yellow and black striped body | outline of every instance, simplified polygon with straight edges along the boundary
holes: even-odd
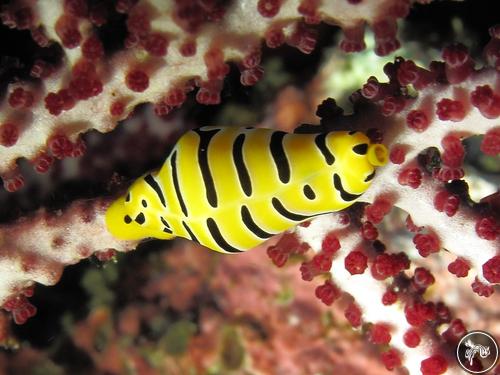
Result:
[[[275,234],[282,232],[313,216],[342,209],[352,204],[368,187],[375,173],[375,167],[387,163],[387,149],[382,144],[371,144],[365,134],[358,132],[335,132],[316,134],[293,134],[267,129],[205,127],[188,132],[181,137],[160,170],[141,177],[131,186],[127,194],[113,203],[106,213],[106,223],[111,233],[119,239],[139,239],[151,237],[165,239],[179,236],[190,239],[216,251],[233,253],[251,249]]]

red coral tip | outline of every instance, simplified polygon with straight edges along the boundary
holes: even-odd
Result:
[[[9,97],[8,101],[10,106],[14,108],[20,108],[24,107],[26,108],[30,107],[33,103],[34,97],[33,99],[33,94],[29,91],[25,90],[20,87],[16,87],[13,91],[9,96]]]
[[[494,128],[489,130],[488,130],[483,139],[480,146],[481,151],[488,155],[495,156],[500,154],[500,128]]]
[[[483,276],[484,276],[486,280],[493,284],[496,283],[500,283],[500,255],[497,255],[488,260],[487,262],[483,264],[482,268],[483,272]]]
[[[391,340],[391,336],[389,328],[386,324],[379,323],[375,323],[371,328],[369,332],[369,339],[372,343],[381,345],[385,345],[389,343]]]
[[[406,122],[409,128],[413,129],[417,132],[421,132],[425,131],[428,127],[430,123],[430,122],[426,114],[421,110],[413,110],[408,113],[408,114],[406,118]]]
[[[257,5],[257,9],[259,13],[262,17],[270,18],[275,16],[279,11],[281,7],[282,0],[259,0]]]
[[[465,116],[465,109],[463,104],[459,101],[445,98],[438,102],[436,106],[436,113],[439,119],[443,121],[453,121],[455,122],[462,121]]]
[[[113,102],[110,107],[110,114],[115,117],[118,117],[123,115],[125,108],[125,103],[122,101],[118,100],[118,101]]]
[[[388,214],[391,210],[393,205],[388,199],[381,197],[375,199],[373,203],[365,207],[364,213],[368,221],[374,224],[379,224],[382,220],[384,216]]]
[[[252,86],[256,84],[262,77],[264,72],[263,68],[259,66],[253,68],[244,70],[241,74],[240,81],[242,85],[247,86]]]
[[[104,51],[103,46],[101,42],[98,37],[94,36],[90,36],[82,45],[82,53],[84,57],[91,60],[95,60],[99,59],[104,55]]]
[[[126,86],[131,90],[137,92],[142,92],[146,90],[149,86],[149,76],[145,72],[141,70],[136,69],[131,71],[126,75],[125,80]]]
[[[414,348],[418,346],[420,344],[421,338],[419,334],[415,329],[411,328],[407,330],[403,336],[403,340],[406,346],[410,348]]]
[[[332,255],[336,253],[340,248],[340,243],[336,235],[332,232],[329,232],[324,238],[322,242],[322,250],[325,254]]]
[[[432,233],[426,234],[422,234],[418,233],[413,238],[413,242],[419,253],[422,257],[426,257],[433,253],[438,252],[440,248],[440,242],[436,235]]]
[[[387,370],[391,371],[397,368],[401,367],[402,363],[400,355],[395,349],[391,349],[387,351],[386,351],[381,354],[381,359],[385,366]]]
[[[437,193],[434,199],[434,207],[440,212],[445,212],[447,216],[451,217],[455,215],[458,210],[460,202],[459,196],[451,193],[445,190]]]
[[[485,297],[489,297],[494,293],[494,289],[492,285],[488,285],[482,282],[476,277],[474,281],[471,285],[473,291],[480,296]]]
[[[53,158],[53,157],[43,152],[37,156],[32,162],[34,166],[35,171],[39,173],[46,173],[52,164],[54,159]]]
[[[351,302],[346,309],[344,314],[346,318],[352,326],[353,327],[359,327],[361,324],[361,316],[362,314],[360,308],[353,302]]]
[[[147,52],[153,56],[159,57],[163,56],[167,53],[168,41],[165,37],[157,33],[152,33],[147,36],[144,42],[144,47]]]
[[[368,221],[364,223],[363,222],[361,229],[362,235],[365,240],[374,241],[378,236],[378,232],[377,228],[370,222]]]
[[[449,264],[447,268],[449,272],[455,275],[460,278],[461,277],[465,277],[467,276],[470,269],[468,262],[461,258],[457,258],[456,260],[450,263]]]
[[[326,280],[323,285],[318,286],[315,290],[315,294],[317,298],[321,300],[324,304],[328,305],[328,306],[332,304],[336,299],[340,297],[341,293],[341,292],[330,280]]]
[[[407,168],[400,172],[398,176],[398,182],[402,185],[410,186],[411,188],[416,189],[421,185],[422,179],[422,173],[419,168]]]
[[[0,125],[0,145],[6,147],[11,147],[15,145],[16,144],[20,134],[19,127],[15,124],[11,122],[7,122]]]
[[[382,297],[382,304],[386,306],[394,304],[397,301],[398,297],[397,293],[392,290],[389,290],[385,292]]]
[[[476,222],[475,229],[478,236],[483,239],[487,240],[492,241],[496,239],[499,232],[499,226],[497,225],[496,220],[492,217],[485,217],[480,219]]]
[[[359,274],[363,274],[367,267],[367,263],[368,259],[366,255],[359,251],[352,251],[345,257],[344,261],[345,269],[352,275]]]
[[[415,288],[416,290],[420,292],[424,292],[430,285],[434,284],[435,280],[434,276],[430,273],[430,271],[425,268],[421,267],[417,267],[414,272],[414,274],[412,280],[412,284]]]

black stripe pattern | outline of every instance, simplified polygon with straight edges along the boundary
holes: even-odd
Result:
[[[207,221],[207,226],[212,237],[220,248],[221,248],[225,251],[231,253],[238,253],[243,251],[241,250],[236,248],[231,245],[225,240],[220,231],[217,225],[217,224],[213,218],[208,218]]]
[[[286,209],[278,198],[274,197],[272,199],[272,204],[274,208],[279,214],[287,219],[298,222],[309,218],[310,216],[294,213]]]
[[[241,208],[241,217],[244,224],[250,231],[258,237],[264,239],[265,239],[269,238],[273,236],[273,234],[265,231],[257,225],[253,219],[249,210],[247,206],[243,205]]]
[[[284,138],[287,133],[279,131],[275,131],[271,136],[270,145],[270,149],[273,160],[277,169],[280,181],[285,184],[290,181],[290,167],[289,162],[284,149],[283,142]]]
[[[333,177],[334,186],[336,190],[338,190],[340,194],[342,199],[345,201],[352,201],[358,198],[361,195],[352,194],[348,192],[343,188],[340,176],[336,173],[335,173]]]
[[[192,231],[190,227],[189,227],[183,220],[182,223],[185,229],[188,233],[192,241],[199,243],[199,241]]]
[[[144,213],[140,212],[136,217],[135,220],[137,223],[141,225],[144,224],[145,220],[145,216]]]
[[[218,203],[217,195],[214,182],[213,177],[210,171],[210,168],[208,160],[208,152],[211,139],[220,131],[220,129],[204,130],[196,129],[195,132],[200,136],[200,140],[198,150],[198,161],[205,187],[206,192],[207,200],[212,207],[215,208],[217,207]]]
[[[303,192],[307,199],[308,198],[309,200],[313,200],[316,198],[316,194],[315,193],[310,186],[311,185],[305,184],[303,188]]]
[[[163,230],[163,232],[167,233],[172,234],[172,231],[170,226],[168,222],[162,217],[160,217],[160,218],[162,222],[165,227]]]
[[[176,151],[172,154],[171,159],[172,179],[177,199],[180,205],[182,211],[185,216],[188,216],[188,212],[185,203],[179,186],[179,182],[177,172],[177,165],[176,163],[177,151]]]
[[[363,144],[359,144],[353,147],[352,149],[354,153],[361,155],[366,155],[367,153],[368,148],[368,144],[364,143]]]
[[[365,178],[364,182],[368,182],[372,180],[375,177],[376,171],[372,171],[374,172],[372,173]]]
[[[161,188],[157,182],[151,174],[148,174],[144,179],[147,184],[155,191],[163,206],[166,207],[166,203],[165,198],[163,194],[163,192]]]
[[[252,186],[250,176],[244,161],[243,156],[243,147],[245,139],[245,134],[241,134],[237,136],[233,145],[233,151],[232,149],[233,158],[237,172],[240,185],[243,191],[248,198],[252,195]]]
[[[331,152],[326,144],[326,138],[328,134],[327,133],[323,133],[318,135],[315,137],[315,143],[318,148],[324,157],[326,162],[328,165],[332,165],[335,161],[335,157],[334,156]]]

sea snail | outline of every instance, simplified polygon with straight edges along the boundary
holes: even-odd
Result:
[[[225,253],[237,253],[253,248],[275,234],[282,232],[313,216],[343,209],[353,204],[368,187],[375,175],[375,168],[387,164],[388,152],[384,145],[371,142],[363,132],[342,131],[314,134],[294,134],[263,128],[203,127],[188,132],[181,137],[160,169],[142,176],[133,183],[126,194],[111,204],[106,213],[105,221],[109,231],[118,239],[135,240],[146,238],[170,239],[179,236],[195,241],[211,249]]]

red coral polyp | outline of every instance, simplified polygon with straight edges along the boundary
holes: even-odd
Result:
[[[417,267],[414,272],[414,275],[412,279],[412,284],[420,293],[424,292],[430,285],[434,284],[435,280],[434,276],[430,273],[430,271],[425,268],[421,267]]]
[[[391,276],[395,276],[403,270],[409,268],[409,261],[407,257],[404,253],[394,254],[388,254],[384,253],[384,254],[377,255],[372,264],[370,270],[373,277],[377,280],[384,280]]]
[[[11,298],[4,302],[2,308],[8,311],[12,312],[13,317],[16,324],[24,324],[28,319],[36,314],[36,307],[31,304],[24,295],[19,295]]]
[[[82,53],[84,57],[90,60],[97,60],[101,58],[104,54],[104,49],[102,44],[98,37],[94,36],[90,36],[82,45]]]
[[[81,35],[78,29],[78,21],[74,17],[68,16],[61,16],[58,20],[55,26],[55,30],[60,39],[62,43],[65,47],[70,49],[75,48],[79,46],[81,42]]]
[[[272,26],[266,31],[265,36],[266,45],[270,48],[276,48],[280,46],[285,43],[285,36],[283,31],[281,27]]]
[[[241,74],[240,81],[243,86],[251,86],[255,85],[258,81],[260,81],[263,76],[264,72],[263,68],[259,66],[253,68],[244,70]]]
[[[500,114],[500,96],[495,94],[489,85],[482,86],[477,86],[470,96],[471,104],[479,110],[483,116],[489,119],[497,118]]]
[[[16,144],[20,134],[19,126],[12,122],[7,122],[0,125],[0,145],[7,147],[11,147]]]
[[[314,49],[316,45],[317,41],[318,35],[317,31],[309,27],[302,23],[299,23],[296,27],[294,32],[291,35],[288,41],[289,44],[295,47],[305,54],[310,54]]]
[[[54,160],[52,156],[49,155],[44,152],[41,152],[32,162],[32,163],[36,172],[41,173],[45,173],[48,171]]]
[[[77,17],[83,17],[87,16],[88,12],[88,8],[87,3],[85,0],[64,0],[64,8],[65,12],[66,12],[72,16]]]
[[[397,350],[393,349],[389,349],[389,350],[382,353],[381,355],[381,359],[385,366],[387,370],[391,371],[397,368],[401,367],[402,364],[401,357]]]
[[[262,17],[270,18],[273,17],[278,14],[279,11],[281,7],[282,0],[259,0],[257,4],[257,9],[259,13]]]
[[[359,274],[363,274],[368,266],[368,259],[366,255],[360,251],[352,251],[345,257],[344,261],[345,269],[352,275]]]
[[[368,221],[374,224],[379,224],[382,220],[384,216],[388,214],[391,210],[393,205],[388,199],[381,197],[377,197],[373,203],[366,206],[364,212],[365,215]]]
[[[420,344],[421,340],[420,334],[415,329],[411,328],[407,330],[403,336],[403,340],[406,346],[410,348],[414,348],[418,346]]]
[[[449,217],[454,216],[458,210],[460,202],[460,198],[456,195],[444,190],[436,194],[434,201],[434,206],[439,212],[443,212]]]
[[[68,139],[66,135],[62,134],[56,134],[49,139],[47,144],[53,156],[59,159],[63,159],[72,155],[73,150],[74,146],[72,142]]]
[[[448,266],[448,271],[458,277],[465,277],[467,276],[470,269],[470,264],[469,266],[468,262],[461,258],[457,258],[455,261],[451,262]]]
[[[419,234],[414,235],[413,242],[419,253],[422,257],[426,257],[433,253],[439,252],[440,248],[440,242],[436,235],[432,233],[426,234]]]
[[[462,166],[465,153],[464,148],[460,140],[457,136],[451,135],[447,135],[442,139],[441,143],[444,149],[444,151],[441,157],[442,163],[449,167],[456,168]]]
[[[179,106],[186,100],[186,94],[184,90],[180,88],[171,88],[173,89],[169,90],[164,100],[166,104],[167,104],[174,107]]]
[[[491,129],[485,134],[480,146],[481,151],[488,155],[495,156],[500,154],[500,127]]]
[[[477,295],[488,298],[489,297],[494,293],[494,289],[492,285],[488,285],[482,282],[476,277],[474,281],[471,285],[472,289]]]
[[[321,300],[327,306],[331,305],[334,301],[340,297],[341,293],[340,289],[334,285],[332,281],[326,280],[323,285],[318,286],[315,290],[315,294],[317,298]]]
[[[33,103],[34,99],[33,94],[29,91],[25,90],[20,87],[15,88],[9,96],[9,97],[8,101],[10,106],[14,108],[30,108]]]
[[[474,69],[474,63],[469,54],[467,49],[464,45],[460,44],[455,44],[447,47],[443,50],[442,57],[445,63],[445,71],[448,82],[454,84],[462,82],[470,76]]]
[[[407,303],[404,309],[405,316],[408,323],[413,326],[418,327],[422,326],[425,322],[433,320],[436,318],[436,312],[435,305],[431,302],[424,303],[417,301],[414,301]]]
[[[23,187],[25,182],[24,178],[21,174],[17,173],[15,173],[7,177],[3,175],[3,184],[6,191],[10,192],[14,192],[19,190]]]
[[[389,343],[391,340],[391,336],[389,328],[386,324],[381,323],[377,323],[372,326],[369,332],[369,339],[372,343],[381,345],[385,345]]]
[[[452,121],[456,122],[464,120],[465,115],[465,108],[461,101],[445,98],[437,103],[436,108],[436,113],[439,119],[443,121]]]
[[[391,305],[395,303],[397,301],[398,297],[397,293],[392,290],[388,290],[383,294],[382,299],[382,304],[385,306]]]
[[[496,283],[500,283],[500,255],[496,255],[498,256],[493,257],[485,263],[482,265],[483,274],[486,280],[493,284]]]
[[[137,69],[131,71],[126,75],[125,80],[126,86],[131,90],[137,92],[142,92],[146,90],[149,86],[149,77],[144,71]]]
[[[405,161],[406,153],[405,147],[400,145],[394,145],[391,149],[389,157],[389,160],[394,164],[401,164]]]
[[[487,240],[492,241],[496,239],[499,231],[499,228],[494,217],[485,217],[479,219],[476,223],[475,228],[477,235],[481,238]]]
[[[157,33],[152,33],[145,38],[144,44],[144,48],[147,52],[153,56],[161,57],[166,55],[167,52],[168,42],[167,38]]]
[[[426,359],[421,362],[421,366],[420,368],[422,375],[437,375],[444,374],[448,368],[448,364],[446,360],[443,356],[439,355],[434,355]]]
[[[409,128],[413,129],[417,132],[422,132],[426,130],[430,124],[430,122],[426,114],[421,110],[413,110],[408,113],[408,114],[406,118],[406,122]]]
[[[400,172],[398,176],[398,182],[402,185],[410,186],[411,188],[416,189],[421,185],[422,179],[422,173],[419,168],[407,168]]]
[[[361,324],[361,318],[362,314],[360,308],[353,302],[351,302],[346,309],[344,313],[344,315],[351,325],[353,327],[359,327]]]
[[[454,345],[458,344],[458,341],[466,334],[467,330],[465,326],[461,320],[459,319],[454,319],[450,324],[446,331],[445,330],[442,334],[443,338],[448,342]]]
[[[98,95],[102,92],[103,88],[102,82],[94,77],[90,76],[79,75],[72,79],[69,85],[69,94],[74,98],[80,100],[85,100]]]

